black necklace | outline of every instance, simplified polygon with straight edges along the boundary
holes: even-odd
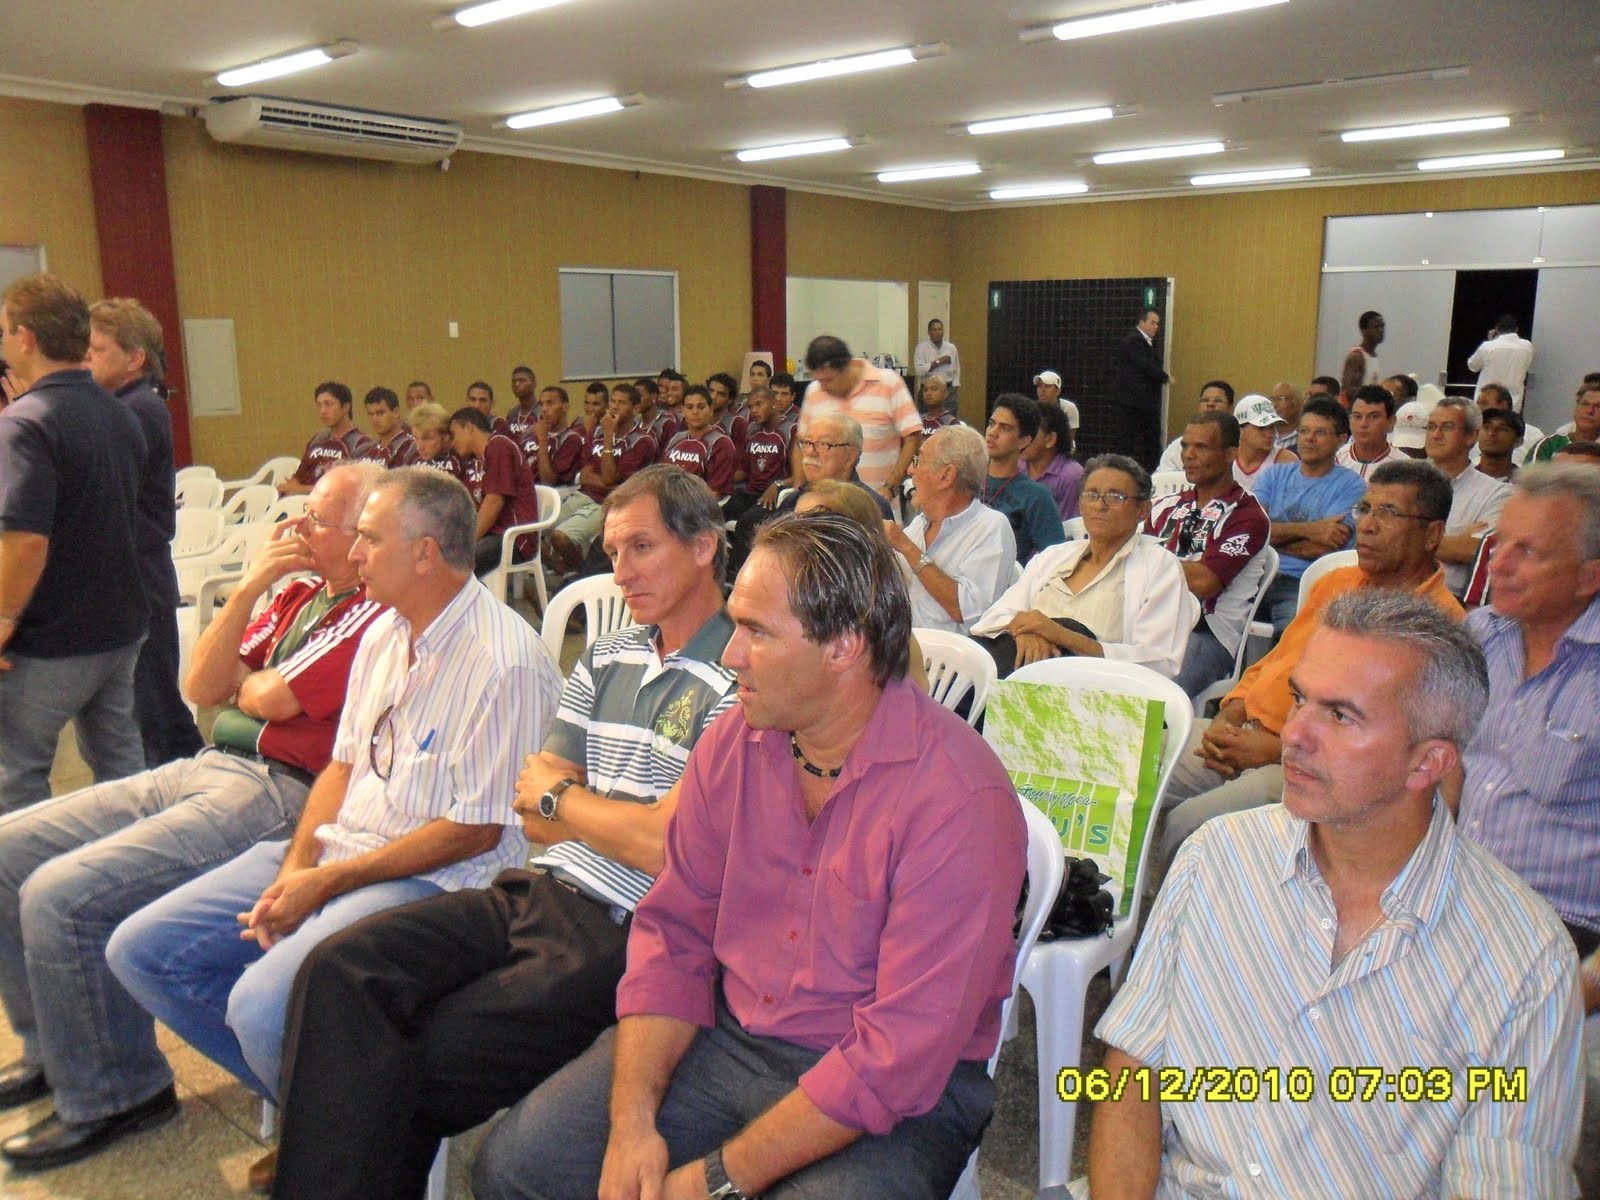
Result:
[[[842,766],[831,769],[825,769],[816,765],[809,761],[799,747],[795,734],[791,732],[791,748],[794,759],[808,773],[819,778],[830,779],[836,778],[842,773]]]

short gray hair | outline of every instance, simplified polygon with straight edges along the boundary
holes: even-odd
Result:
[[[1470,741],[1487,705],[1489,685],[1483,650],[1462,623],[1446,615],[1436,604],[1404,589],[1366,588],[1344,593],[1327,606],[1321,617],[1322,628],[1389,643],[1415,651],[1423,658],[1423,668],[1412,686],[1400,699],[1413,743],[1440,738],[1464,749]]]
[[[1126,474],[1135,480],[1138,501],[1143,502],[1151,499],[1153,488],[1151,476],[1145,468],[1132,458],[1121,454],[1107,453],[1091,458],[1085,466],[1084,479],[1101,469],[1115,470]]]
[[[834,422],[839,430],[839,437],[854,447],[858,453],[865,445],[861,425],[845,412],[825,412],[812,415],[805,423],[808,437],[815,438],[815,433],[810,431],[820,422]]]
[[[325,472],[322,479],[349,489],[348,506],[340,526],[348,532],[353,532],[370,492],[386,476],[386,470],[381,463],[370,461],[343,462]]]
[[[1483,420],[1482,410],[1471,400],[1458,396],[1446,396],[1435,404],[1434,411],[1445,408],[1455,409],[1461,413],[1468,429],[1475,435],[1481,431]]]
[[[984,490],[988,468],[988,457],[985,440],[977,431],[965,425],[954,424],[937,430],[921,448],[920,455],[934,467],[954,466],[956,473],[956,487],[970,496],[980,496]]]
[[[712,564],[712,574],[719,585],[723,582],[728,554],[724,515],[715,495],[702,479],[670,464],[657,464],[639,470],[607,495],[601,507],[607,517],[622,507],[642,498],[652,497],[656,500],[662,523],[674,538],[687,546],[702,534],[714,534],[716,548]]]
[[[1515,480],[1516,493],[1535,498],[1568,498],[1579,504],[1583,515],[1577,533],[1580,552],[1585,561],[1600,559],[1600,470],[1585,464],[1548,462],[1526,467],[1519,471]]]
[[[452,569],[470,573],[474,567],[474,547],[477,515],[471,496],[465,486],[448,474],[425,466],[410,466],[382,472],[371,491],[394,490],[399,493],[399,515],[406,538],[432,537],[439,547],[441,557]]]

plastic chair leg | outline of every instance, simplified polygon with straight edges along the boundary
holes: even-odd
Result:
[[[1077,1068],[1080,1060],[1087,981],[1073,978],[1075,971],[1054,969],[1072,966],[1065,955],[1032,956],[1021,982],[1035,1002],[1039,1112],[1039,1190],[1068,1184],[1075,1129],[1076,1103],[1062,1101],[1057,1094],[1057,1077],[1064,1068]]]

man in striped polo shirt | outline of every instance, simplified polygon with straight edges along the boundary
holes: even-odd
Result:
[[[1198,831],[1181,850],[1150,918],[1128,980],[1095,1032],[1109,1044],[1103,1068],[1111,1100],[1096,1107],[1088,1177],[1096,1200],[1125,1196],[1566,1197],[1577,1195],[1572,1170],[1582,1103],[1581,1024],[1573,944],[1548,904],[1484,850],[1459,834],[1438,788],[1458,767],[1489,697],[1485,658],[1469,632],[1424,598],[1394,590],[1358,590],[1330,603],[1293,672],[1294,709],[1283,729],[1284,804],[1217,818]]]
[[[804,359],[813,381],[802,397],[800,424],[807,425],[818,415],[843,412],[860,424],[864,438],[858,470],[863,483],[890,499],[898,493],[923,438],[922,420],[903,379],[895,372],[873,366],[867,359],[854,357],[843,340],[826,334],[811,341]],[[797,454],[792,461],[792,477],[802,476],[802,465]]]
[[[602,637],[584,652],[571,674],[541,753],[529,758],[517,786],[517,806],[530,839],[549,846],[522,870],[505,870],[488,889],[453,892],[374,917],[327,940],[312,954],[296,986],[285,1046],[286,1078],[276,1197],[361,1200],[373,1196],[420,1196],[440,1138],[471,1127],[518,1100],[612,1026],[631,914],[664,862],[664,836],[690,750],[712,720],[734,704],[734,678],[719,662],[733,629],[720,590],[726,554],[722,512],[704,482],[670,465],[642,469],[605,498],[604,544],[638,627]]]

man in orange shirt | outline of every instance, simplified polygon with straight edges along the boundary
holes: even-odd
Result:
[[[1369,475],[1367,491],[1353,511],[1358,565],[1332,570],[1318,581],[1272,651],[1251,667],[1224,700],[1214,721],[1197,724],[1169,782],[1163,803],[1175,806],[1167,812],[1161,862],[1170,862],[1182,842],[1209,817],[1276,802],[1282,794],[1281,733],[1293,703],[1288,679],[1312,633],[1321,625],[1321,612],[1336,596],[1361,587],[1407,588],[1433,601],[1458,620],[1465,612],[1447,589],[1436,555],[1453,496],[1448,479],[1426,462],[1404,461],[1384,464]]]

